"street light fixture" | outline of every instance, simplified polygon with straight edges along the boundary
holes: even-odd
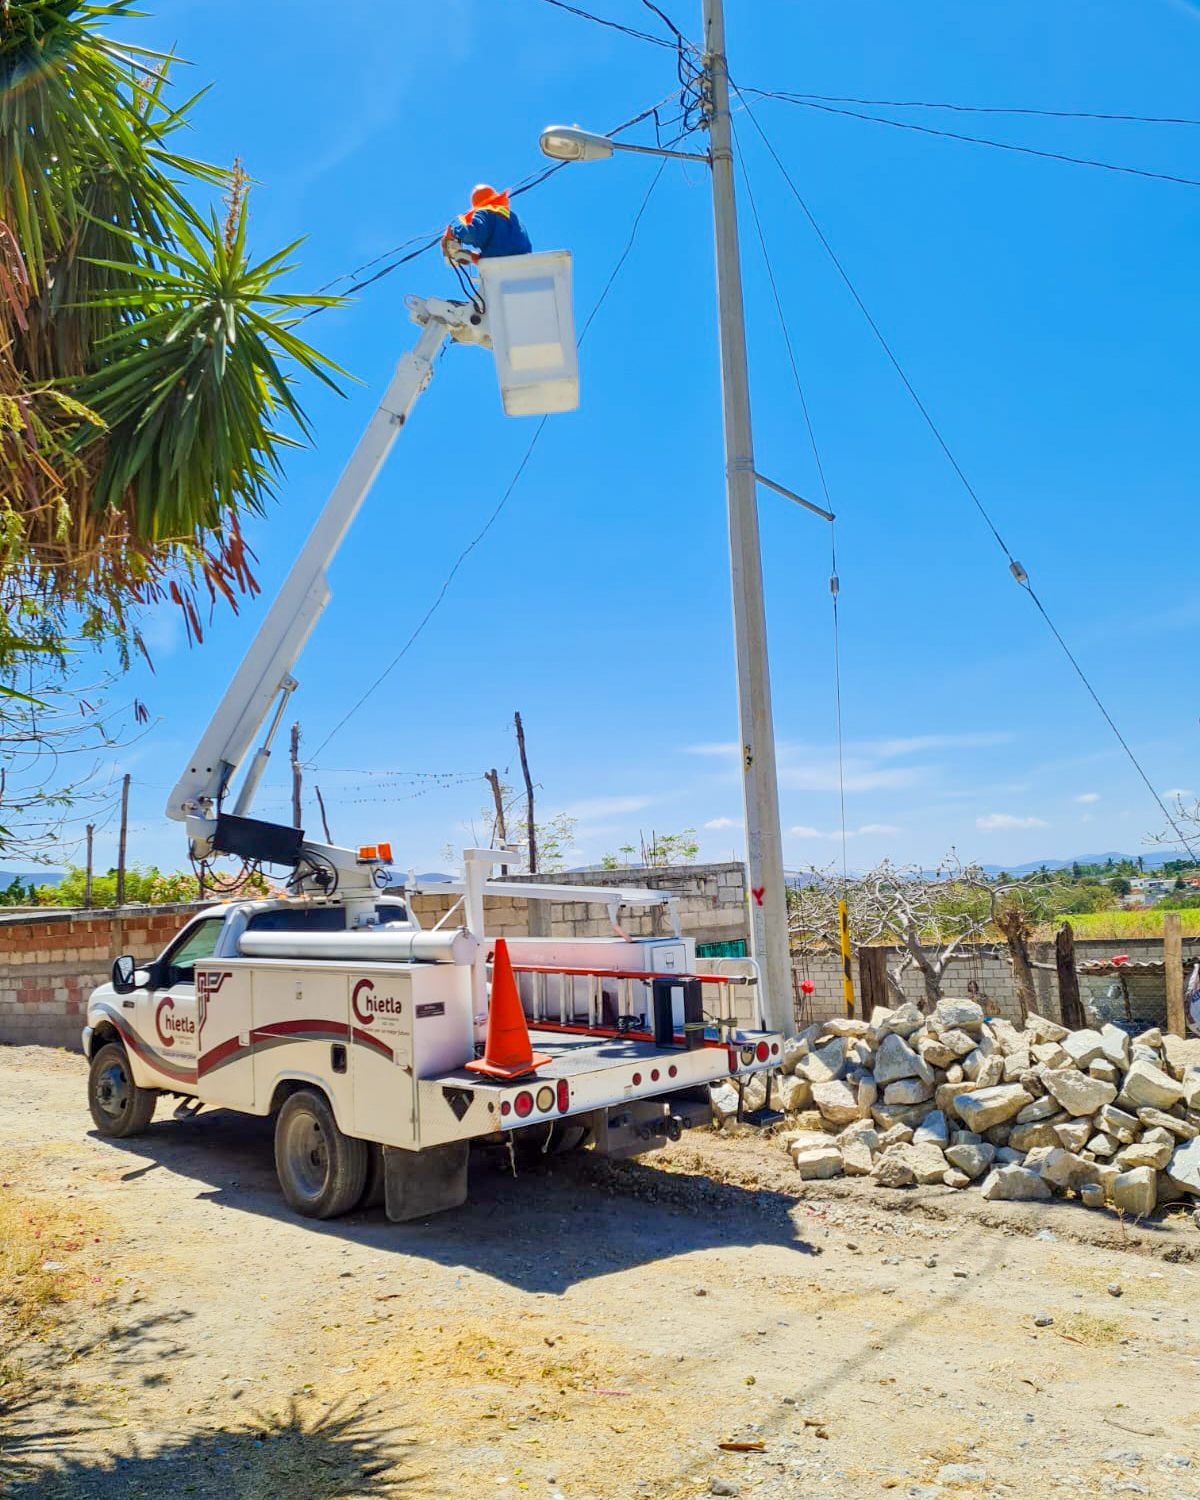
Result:
[[[540,137],[544,154],[563,162],[604,160],[618,150],[708,162],[712,176],[728,517],[743,789],[746,823],[751,951],[758,964],[763,1015],[769,1028],[791,1030],[794,1024],[788,924],[768,662],[756,485],[760,481],[753,455],[743,302],[734,185],[732,128],[722,0],[703,0],[706,122],[711,150],[703,155],[623,143],[570,126],[549,126]],[[808,508],[827,514],[787,489],[771,485]]]

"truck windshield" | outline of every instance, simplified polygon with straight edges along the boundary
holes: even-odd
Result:
[[[182,939],[167,956],[167,984],[194,982],[194,971],[195,963],[213,956],[225,921],[224,917],[204,920],[184,934]]]

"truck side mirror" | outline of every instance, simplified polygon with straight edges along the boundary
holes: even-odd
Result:
[[[126,954],[118,957],[114,962],[112,968],[112,984],[114,991],[118,994],[123,995],[131,993],[140,987],[137,981],[135,960],[132,955]]]

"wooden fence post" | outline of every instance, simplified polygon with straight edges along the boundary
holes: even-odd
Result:
[[[1075,958],[1073,930],[1069,922],[1064,922],[1055,937],[1055,955],[1058,983],[1061,1024],[1071,1030],[1086,1029],[1087,1023],[1082,1003]]]
[[[887,975],[887,948],[863,946],[859,951],[859,960],[862,1018],[869,1021],[875,1007],[890,1007],[890,999]]]
[[[1163,917],[1163,949],[1166,987],[1167,1031],[1181,1037],[1186,1037],[1187,1031],[1184,1010],[1184,983],[1181,928],[1181,919],[1178,911],[1166,911]]]

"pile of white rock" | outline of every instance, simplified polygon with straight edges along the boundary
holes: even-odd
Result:
[[[1037,1200],[1068,1192],[1092,1207],[1110,1207],[1136,1218],[1163,1203],[1200,1195],[1200,1042],[1149,1030],[1133,1038],[1115,1025],[1072,1032],[1042,1016],[1030,1015],[1022,1030],[1004,1019],[988,1019],[975,1001],[945,999],[927,1016],[914,1004],[876,1010],[869,1021],[837,1018],[809,1028],[786,1043],[782,1068],[772,1079],[771,1103],[795,1119],[780,1135],[803,1179],[862,1175],[889,1189],[935,1183],[958,1189],[978,1182],[987,1200]],[[714,1117],[720,1122],[737,1112],[737,1091],[728,1083],[713,1090]],[[765,1102],[766,1076],[758,1075],[747,1087],[743,1108],[755,1109]]]

